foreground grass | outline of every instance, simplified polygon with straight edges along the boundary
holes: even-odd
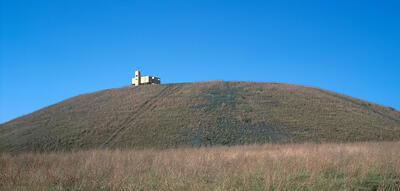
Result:
[[[382,142],[380,143],[329,144],[263,145],[206,148],[194,149],[156,150],[96,150],[59,153],[23,153],[15,155],[4,153],[0,155],[0,190],[400,190],[400,142]]]

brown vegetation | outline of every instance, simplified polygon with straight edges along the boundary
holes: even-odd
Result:
[[[400,140],[400,113],[394,110],[342,95],[314,88],[286,84],[266,83],[228,82],[214,82],[155,85],[121,88],[102,91],[75,97],[4,124],[0,124],[0,151],[58,151],[82,149],[113,148],[133,148],[137,149],[152,148],[203,147],[213,145],[232,145],[274,143],[331,142],[386,141]]]
[[[400,190],[400,142],[381,142],[377,143],[330,144],[293,144],[281,145],[277,144],[189,149],[149,150],[96,150],[48,153],[21,153],[16,155],[4,153],[0,154],[0,190],[202,190],[349,190]]]

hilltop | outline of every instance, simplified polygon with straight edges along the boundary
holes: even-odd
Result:
[[[394,140],[400,140],[400,112],[392,109],[343,95],[315,88],[294,85],[271,83],[228,82],[216,81],[212,82],[153,85],[112,89],[77,96],[0,125],[0,151],[54,151],[99,148],[161,148],[194,147],[220,145],[235,145],[259,143],[342,142]]]

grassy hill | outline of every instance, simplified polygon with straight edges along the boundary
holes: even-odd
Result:
[[[338,94],[314,88],[285,84],[265,83],[229,82],[214,82],[155,85],[113,89],[77,96],[6,123],[0,126],[0,151],[52,151],[97,148],[166,148],[221,145],[234,145],[258,143],[341,142],[392,140],[400,140],[400,112],[381,106]]]

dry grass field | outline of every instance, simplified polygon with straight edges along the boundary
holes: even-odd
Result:
[[[365,143],[331,144],[275,144],[223,147],[175,149],[163,150],[94,150],[47,153],[24,153],[14,154],[4,153],[0,154],[0,190],[202,190],[349,190],[400,190],[400,142],[367,142]]]

